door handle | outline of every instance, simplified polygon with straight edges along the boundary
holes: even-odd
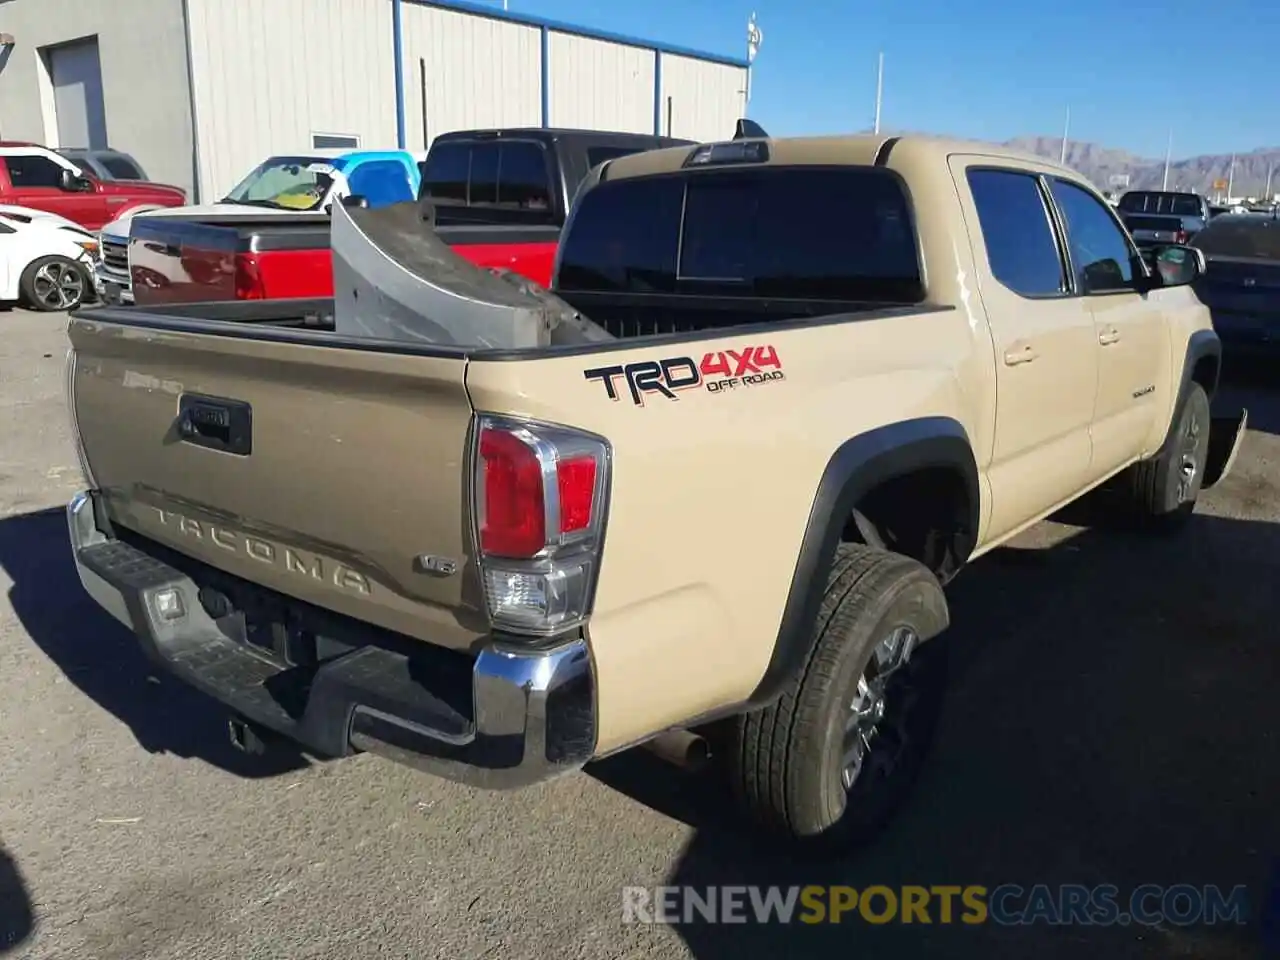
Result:
[[[1005,364],[1009,366],[1014,366],[1032,361],[1038,357],[1038,354],[1030,344],[1021,344],[1010,349],[1004,355]]]
[[[1112,345],[1120,341],[1121,337],[1120,331],[1113,327],[1099,333],[1098,340],[1102,346]]]

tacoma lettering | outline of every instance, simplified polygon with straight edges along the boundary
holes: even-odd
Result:
[[[281,546],[261,538],[236,532],[212,523],[198,521],[170,511],[156,508],[162,525],[192,539],[208,543],[222,550],[243,555],[258,562],[271,565],[290,575],[301,575],[346,591],[369,595],[372,591],[371,583],[365,575],[344,564],[312,554]]]

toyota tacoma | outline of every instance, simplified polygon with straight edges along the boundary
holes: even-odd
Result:
[[[369,751],[460,782],[499,789],[535,783],[640,744],[689,760],[710,742],[752,822],[806,851],[844,851],[882,827],[914,781],[940,710],[949,612],[944,586],[968,564],[1097,486],[1114,486],[1143,526],[1169,533],[1189,521],[1200,492],[1226,475],[1244,430],[1244,411],[1210,412],[1222,362],[1219,341],[1191,288],[1204,258],[1185,246],[1141,253],[1111,207],[1078,173],[1039,158],[985,144],[865,135],[791,140],[752,136],[618,157],[594,168],[577,197],[559,247],[551,290],[473,267],[413,221],[417,208],[334,209],[334,299],[84,310],[69,321],[68,397],[87,487],[68,507],[71,546],[84,588],[174,674],[227,705],[236,742],[253,749],[281,734],[328,758]]]

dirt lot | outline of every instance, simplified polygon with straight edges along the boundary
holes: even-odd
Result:
[[[736,960],[850,956],[1243,958],[1260,955],[1253,928],[920,926],[635,926],[621,923],[622,887],[664,884],[1117,884],[1249,884],[1258,897],[1280,850],[1280,640],[1280,395],[1263,386],[1234,387],[1249,400],[1253,430],[1232,479],[1205,499],[1194,527],[1170,543],[1050,523],[966,572],[954,589],[955,679],[939,744],[912,803],[882,842],[855,863],[814,870],[754,853],[726,828],[722,798],[713,784],[671,775],[645,755],[620,757],[585,773],[520,794],[481,794],[426,778],[370,757],[319,765],[294,756],[254,762],[231,751],[217,706],[151,672],[126,633],[85,599],[69,561],[60,507],[79,483],[62,407],[62,318],[12,312],[0,320],[0,954],[43,958],[444,957],[686,958]]]

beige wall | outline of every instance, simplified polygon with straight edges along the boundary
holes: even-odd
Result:
[[[395,149],[396,133],[391,3],[387,0],[189,0],[192,71],[195,81],[195,122],[199,138],[203,196],[211,200],[223,195],[268,155],[311,150],[313,134],[355,135],[361,149]]]

